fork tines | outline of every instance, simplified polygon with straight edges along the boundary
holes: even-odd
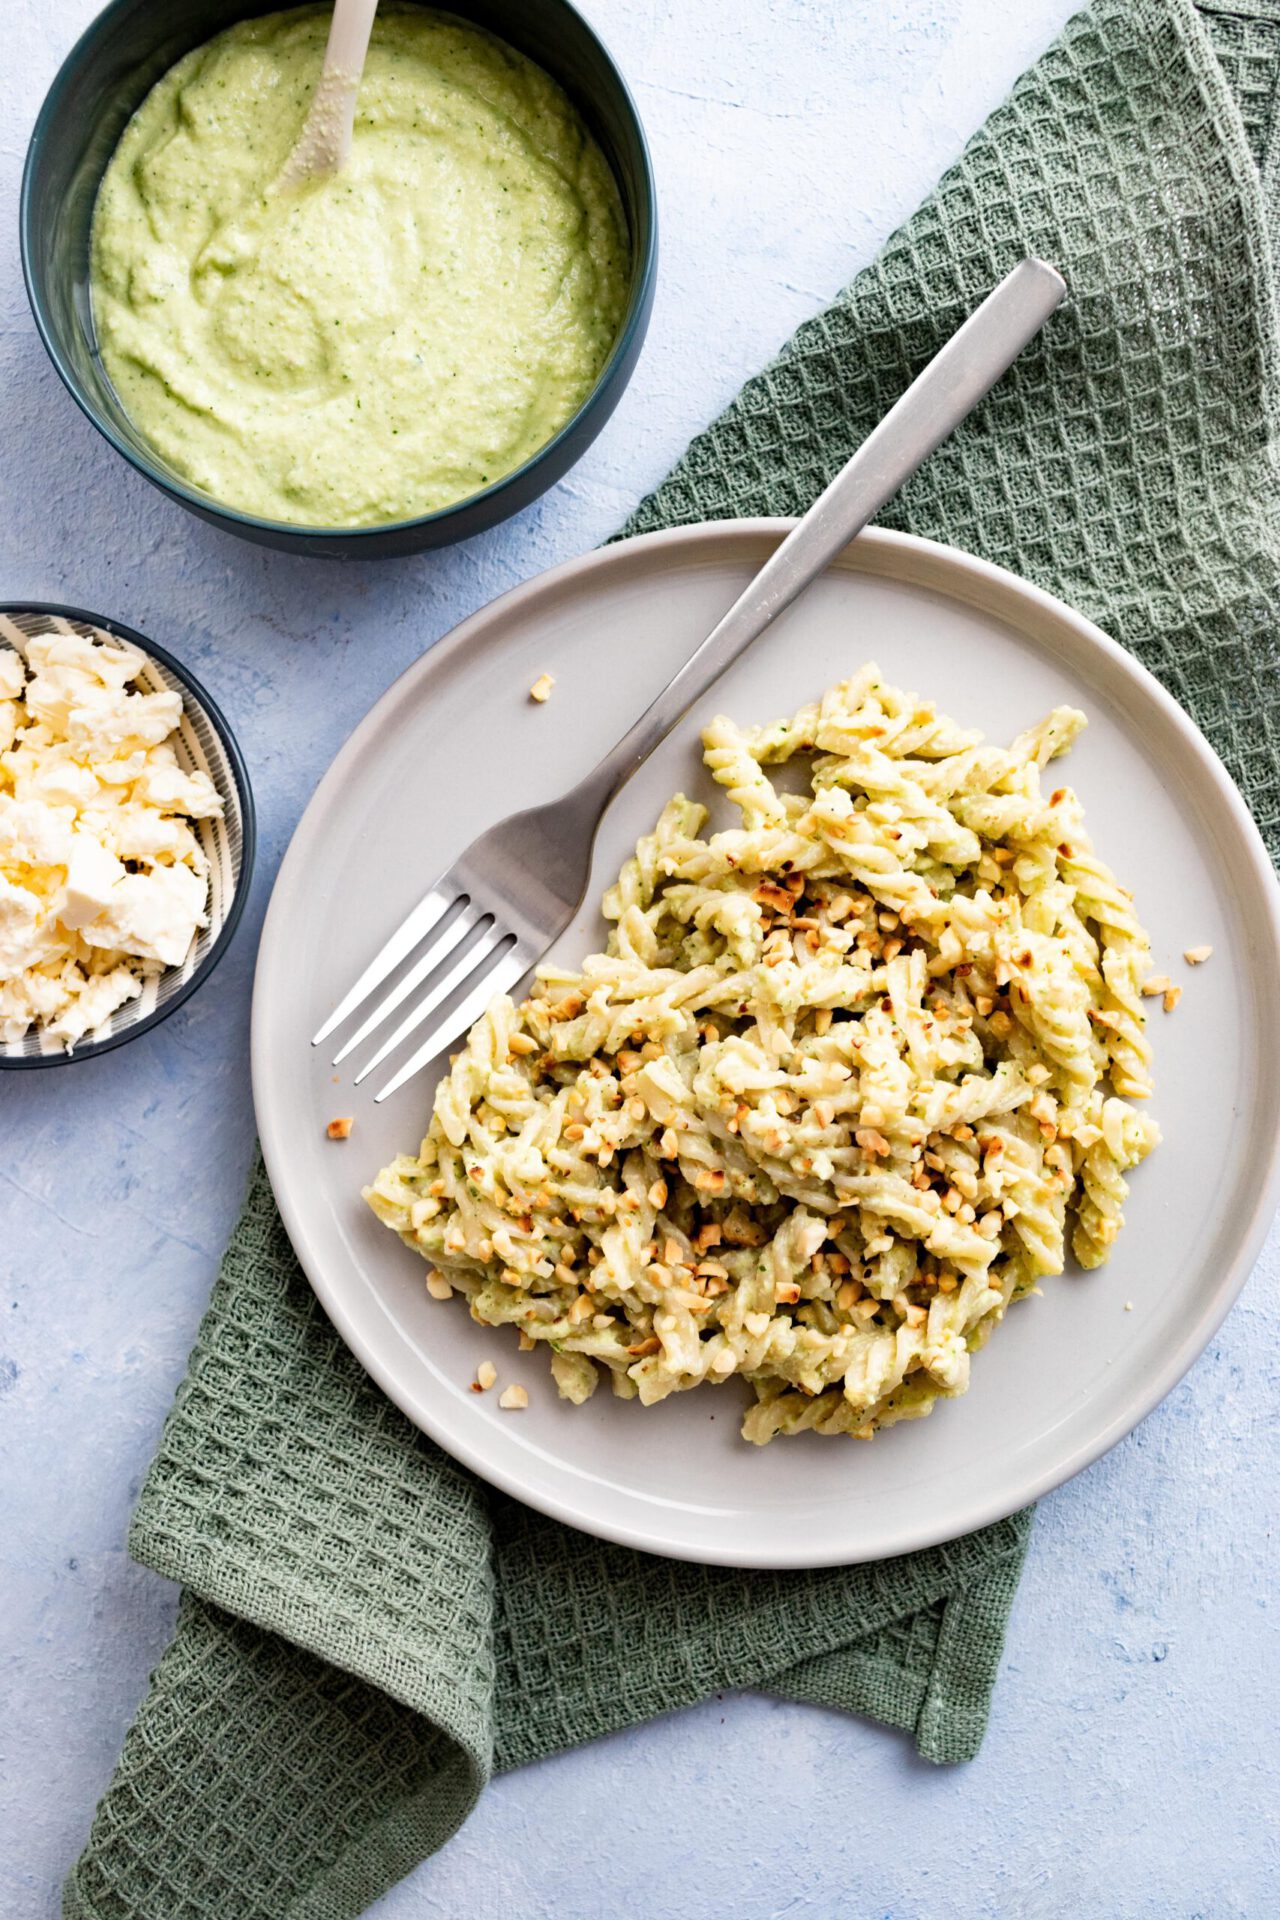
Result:
[[[457,991],[466,990],[462,1003],[432,1025],[415,1051],[376,1096],[377,1102],[386,1098],[472,1024],[492,998],[514,985],[529,965],[513,935],[465,893],[455,895],[436,887],[425,897],[366,968],[348,994],[315,1035],[312,1044],[319,1044],[352,1015],[403,962],[412,958],[412,964],[333,1057],[336,1066],[388,1019],[390,1015],[429,978],[431,985],[355,1076],[357,1085]]]

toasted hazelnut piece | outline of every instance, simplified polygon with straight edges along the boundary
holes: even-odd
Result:
[[[349,1137],[353,1129],[354,1121],[352,1115],[333,1118],[326,1127],[327,1137],[332,1140],[344,1140]]]
[[[1154,997],[1158,995],[1162,995],[1168,991],[1172,983],[1167,975],[1156,974],[1149,977],[1142,985],[1141,992],[1145,997]]]
[[[452,1299],[453,1289],[447,1280],[440,1274],[434,1270],[427,1273],[427,1289],[432,1298],[442,1301]]]
[[[526,1389],[521,1385],[514,1383],[503,1390],[499,1398],[498,1405],[505,1410],[521,1410],[528,1407],[528,1394]]]
[[[482,1392],[489,1390],[496,1383],[497,1373],[495,1365],[487,1359],[480,1363],[477,1368],[474,1384],[474,1390]]]
[[[510,1052],[514,1055],[528,1055],[539,1051],[539,1044],[532,1036],[519,1032],[511,1035],[508,1043]]]
[[[1184,959],[1189,965],[1196,966],[1204,963],[1212,956],[1213,948],[1207,944],[1185,950]]]
[[[536,703],[543,704],[548,700],[555,684],[554,676],[544,672],[535,681],[529,689],[529,697]]]
[[[1171,984],[1164,993],[1162,1002],[1164,1011],[1168,1013],[1174,1011],[1182,996],[1182,987]]]

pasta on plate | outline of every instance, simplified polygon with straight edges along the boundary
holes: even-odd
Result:
[[[1126,1173],[1158,1143],[1158,1127],[1133,1104],[1152,1090],[1142,994],[1150,950],[1130,897],[1092,847],[1075,793],[1041,778],[1086,723],[1082,712],[1061,706],[1006,748],[987,744],[867,667],[785,721],[749,729],[719,717],[703,733],[705,765],[738,812],[738,825],[703,838],[707,809],[676,795],[605,897],[609,943],[576,971],[545,965],[524,1004],[496,998],[441,1081],[420,1153],[398,1157],[365,1192],[375,1212],[468,1299],[473,1317],[547,1346],[560,1394],[584,1402],[605,1373],[615,1393],[650,1405],[673,1392],[742,1375],[755,1395],[742,1431],[754,1443],[805,1430],[862,1437],[966,1390],[972,1357],[1012,1302],[1064,1267],[1068,1244],[1084,1268],[1103,1263],[1121,1227]]]

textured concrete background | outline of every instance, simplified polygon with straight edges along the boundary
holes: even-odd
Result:
[[[6,0],[0,80],[0,598],[59,598],[127,619],[190,661],[223,703],[249,757],[264,837],[249,917],[215,983],[157,1032],[101,1062],[2,1082],[0,1143],[0,1916],[46,1920],[172,1618],[175,1592],[125,1559],[124,1528],[240,1198],[252,1133],[246,1033],[255,938],[277,861],[313,784],[357,718],[416,653],[501,589],[602,539],[750,371],[865,262],[1070,12],[1063,0],[589,0],[589,9],[632,78],[654,143],[664,222],[661,296],[640,372],[603,439],[563,485],[515,523],[443,556],[352,569],[261,553],[199,525],[122,467],[65,398],[36,341],[20,284],[15,227],[21,157],[39,98],[95,0]],[[378,1920],[483,1920],[842,1917],[852,1920],[1263,1920],[1280,1912],[1275,1795],[1278,1640],[1269,1516],[1277,1512],[1276,1238],[1242,1302],[1184,1385],[1109,1459],[1043,1504],[984,1753],[963,1771],[929,1769],[896,1737],[833,1714],[751,1698],[720,1701],[500,1780],[454,1843],[377,1907]]]

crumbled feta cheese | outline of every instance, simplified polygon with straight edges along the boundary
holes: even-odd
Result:
[[[97,918],[110,905],[115,887],[126,875],[124,864],[95,838],[85,832],[75,832],[71,837],[71,846],[63,892],[57,915],[63,926],[71,930],[78,930]]]
[[[15,774],[15,793],[19,798],[41,800],[51,804],[81,809],[91,806],[98,800],[100,791],[97,775],[91,767],[73,758],[68,749],[50,747],[28,767],[20,767]]]
[[[37,964],[46,956],[41,938],[42,902],[39,896],[30,890],[9,880],[0,871],[0,978],[7,979]]]
[[[72,708],[66,724],[67,736],[74,750],[88,758],[108,758],[137,747],[153,747],[166,740],[181,720],[181,699],[177,693],[115,694],[104,689]]]
[[[72,808],[51,806],[42,800],[21,800],[0,792],[0,859],[7,869],[18,863],[28,867],[57,867],[65,865],[70,852],[74,812]]]
[[[160,746],[151,754],[138,780],[137,792],[151,807],[196,818],[215,816],[221,812],[221,801],[209,777],[201,772],[186,774],[172,761],[159,758],[169,749]]]
[[[157,866],[147,873],[126,872],[113,887],[109,903],[99,915],[79,928],[85,941],[92,946],[118,950],[168,966],[181,965],[197,928],[208,923],[205,909],[207,882],[186,866],[169,867]]]
[[[146,662],[132,646],[51,633],[30,638],[26,658],[0,647],[0,1043],[20,1039],[34,1024],[70,1046],[139,994],[146,976],[185,959],[197,928],[207,924],[208,863],[190,822],[221,815],[221,800],[207,775],[182,771],[170,739],[183,714],[179,695],[130,690]]]

